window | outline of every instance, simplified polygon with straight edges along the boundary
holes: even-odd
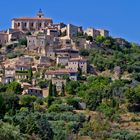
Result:
[[[34,23],[31,23],[32,28],[34,25]]]
[[[41,25],[43,24],[39,23],[39,27],[43,26]]]
[[[25,28],[27,25],[27,23],[24,23]]]
[[[20,23],[18,23],[18,28],[20,25]]]

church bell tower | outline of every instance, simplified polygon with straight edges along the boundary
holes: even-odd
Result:
[[[44,15],[41,9],[40,9],[37,14],[38,19],[39,18],[43,18],[44,16]]]

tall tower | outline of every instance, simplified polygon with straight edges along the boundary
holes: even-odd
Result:
[[[38,19],[39,18],[43,18],[44,16],[44,15],[41,9],[40,9],[37,14]]]

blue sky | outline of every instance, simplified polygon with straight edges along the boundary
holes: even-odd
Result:
[[[54,22],[57,22],[72,23],[77,25],[81,25],[86,28],[87,27],[104,28],[110,30],[111,35],[115,37],[121,37],[125,38],[130,41],[135,42],[140,42],[140,0],[1,0],[0,3],[1,6],[0,11],[0,30],[3,29],[9,28],[11,25],[11,19],[14,17],[31,16],[35,16],[36,12],[41,8],[44,12],[47,17],[52,17],[54,20]]]

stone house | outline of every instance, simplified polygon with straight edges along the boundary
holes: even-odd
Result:
[[[9,83],[14,81],[15,79],[15,68],[13,67],[7,66],[9,67],[5,67],[4,78],[4,83]]]
[[[58,69],[60,70],[55,70],[47,71],[45,74],[45,79],[50,80],[53,78],[64,78],[65,76],[72,80],[76,81],[78,76],[78,72],[74,70],[66,69]]]
[[[9,41],[12,41],[15,40],[13,41],[18,40],[24,38],[25,38],[25,34],[21,31],[17,29],[9,29],[8,28],[7,33],[9,36]]]
[[[50,59],[46,56],[40,56],[39,60],[39,64],[50,64]]]
[[[71,58],[68,63],[68,68],[72,70],[78,71],[80,69],[82,73],[86,74],[88,69],[88,64],[86,59],[80,58]]]
[[[21,56],[23,57],[19,57],[16,63],[18,64],[16,65],[22,64],[26,64],[30,65],[34,63],[34,61],[33,57],[29,56]]]
[[[109,37],[109,31],[104,29],[97,29],[97,31],[99,31],[101,36],[108,37]]]
[[[66,32],[66,36],[69,38],[76,37],[80,31],[81,33],[82,31],[82,27],[77,26],[70,24],[67,25],[67,26],[61,29],[62,34],[63,33]]]
[[[37,35],[33,35],[27,36],[27,47],[29,51],[35,52],[41,55],[46,55],[47,47],[47,45],[48,47],[50,43],[53,43],[53,38],[54,37],[43,34],[39,34]]]
[[[43,97],[47,97],[48,95],[48,87],[47,89],[43,89],[36,87],[29,87],[27,90],[27,94],[31,95],[32,96]]]
[[[86,28],[88,29],[84,30],[84,34],[86,34],[88,36],[93,36],[91,37],[95,38],[100,35],[100,31],[97,30],[93,28]]]
[[[52,80],[52,84],[55,85],[56,85],[56,89],[59,93],[60,91],[61,93],[63,84],[66,85],[66,80],[65,79],[57,78],[53,78]]]
[[[30,78],[29,77],[29,70],[31,69],[31,65],[24,64],[22,65],[23,64],[19,65],[21,64],[15,66],[15,78],[18,80],[22,80]]]
[[[4,45],[9,42],[9,37],[8,33],[4,32],[0,32],[0,44],[3,45]]]
[[[53,37],[59,37],[60,33],[57,28],[47,27],[49,28],[45,29],[46,34]]]
[[[58,56],[56,59],[56,64],[59,65],[59,64],[64,66],[67,65],[70,57],[68,56]]]
[[[88,29],[84,30],[84,34],[86,34],[88,36],[93,36],[91,37],[96,38],[98,36],[103,36],[108,37],[109,35],[109,31],[104,29],[96,29],[89,27],[91,28],[86,28]]]
[[[47,57],[52,58],[50,59],[56,60],[57,57],[67,57],[74,58],[79,57],[79,51],[74,49],[68,48],[61,48],[63,49],[59,49],[49,50],[47,53]]]

